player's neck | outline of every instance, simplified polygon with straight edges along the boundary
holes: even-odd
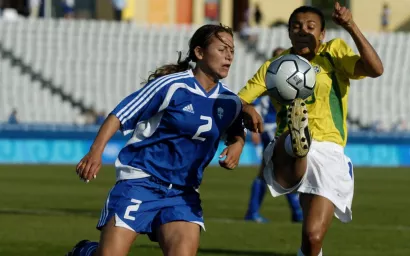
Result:
[[[300,56],[301,56],[308,60],[309,61],[311,61],[316,55],[317,50],[313,51],[315,52],[310,52],[307,54],[300,54]],[[290,53],[295,54],[297,54],[293,47],[292,47],[290,51]]]
[[[194,68],[193,73],[195,77],[206,92],[208,92],[210,91],[217,85],[218,81],[215,77],[202,71],[201,69],[195,69]]]

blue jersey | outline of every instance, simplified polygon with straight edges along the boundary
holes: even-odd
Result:
[[[276,123],[276,112],[272,103],[269,96],[263,96],[256,99],[253,104],[258,112],[261,116],[265,125],[266,124]]]
[[[132,133],[132,136],[119,154],[115,164],[117,173],[117,180],[141,178],[149,176],[154,176],[166,182],[178,185],[198,187],[201,182],[204,169],[211,161],[218,147],[220,139],[225,132],[238,135],[244,132],[240,114],[242,106],[239,97],[228,89],[220,81],[210,92],[206,92],[195,78],[191,70],[164,76],[151,81],[142,88],[124,99],[112,112],[121,121],[121,131],[125,134]]]
[[[263,120],[264,124],[264,131],[261,136],[262,140],[263,147],[266,148],[267,145],[274,139],[276,130],[276,112],[272,103],[269,96],[263,96],[256,99],[253,104],[255,107],[257,111],[261,116]]]

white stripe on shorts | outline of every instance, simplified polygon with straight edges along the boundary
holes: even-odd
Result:
[[[111,193],[115,186],[109,191],[105,205],[101,212],[100,219],[98,223],[98,227],[100,227],[107,221],[106,219],[108,216],[109,211],[108,209],[109,201]]]

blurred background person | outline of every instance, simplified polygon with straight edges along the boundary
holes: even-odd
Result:
[[[388,31],[390,22],[390,19],[391,11],[389,6],[386,2],[383,6],[381,17],[381,27],[382,31]]]
[[[17,116],[17,109],[13,109],[10,114],[8,118],[8,124],[18,124],[19,122]]]

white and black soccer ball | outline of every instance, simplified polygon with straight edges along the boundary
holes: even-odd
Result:
[[[298,55],[290,54],[286,54],[274,60],[269,66],[266,75],[265,81],[268,93],[280,103],[286,105],[291,103],[294,99],[299,98],[305,99],[312,95],[316,82],[316,72],[308,60]]]

